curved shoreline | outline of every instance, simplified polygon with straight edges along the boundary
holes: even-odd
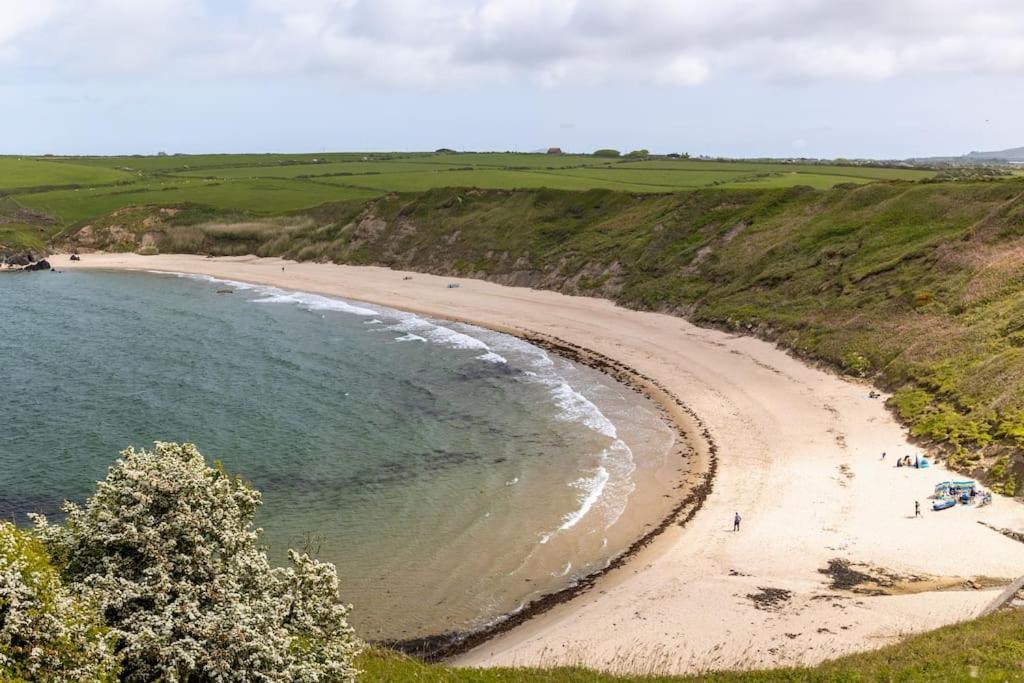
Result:
[[[717,449],[710,434],[697,415],[657,382],[626,365],[599,353],[554,337],[525,330],[485,326],[489,329],[514,336],[571,361],[597,370],[655,402],[664,421],[671,427],[678,437],[674,455],[685,459],[689,453],[694,456],[678,488],[687,491],[666,516],[598,570],[580,578],[568,586],[533,599],[517,611],[499,616],[486,626],[472,631],[446,633],[405,640],[387,640],[377,643],[429,662],[440,661],[463,654],[558,606],[571,601],[595,587],[601,578],[624,566],[672,525],[684,526],[697,513],[712,490],[717,463]],[[475,321],[449,319],[454,321],[484,326]]]
[[[530,330],[489,324],[465,317],[440,316],[426,311],[390,306],[398,310],[481,327],[515,337],[575,363],[596,370],[654,402],[661,418],[677,437],[672,455],[687,461],[687,470],[676,488],[686,491],[663,518],[645,526],[650,528],[599,569],[577,579],[570,585],[536,597],[514,612],[497,615],[484,627],[470,631],[434,634],[411,639],[371,641],[375,644],[391,648],[428,662],[436,662],[462,654],[592,589],[602,577],[624,566],[673,524],[684,526],[698,511],[711,491],[717,464],[716,447],[710,434],[695,413],[657,381],[618,361],[585,347]],[[98,270],[125,270],[172,275],[193,275],[197,273],[140,267],[127,269],[94,268]],[[267,283],[241,279],[222,280],[264,287]],[[346,299],[353,302],[374,303],[357,299]]]
[[[1024,546],[977,523],[981,520],[1001,528],[1024,529],[1024,506],[996,495],[993,506],[912,517],[913,500],[928,496],[934,483],[954,475],[938,466],[919,473],[879,460],[879,452],[913,453],[914,446],[881,401],[868,399],[867,386],[809,366],[767,342],[692,325],[679,317],[624,309],[604,300],[375,267],[306,263],[248,257],[154,256],[88,254],[80,264],[56,257],[58,267],[158,270],[195,273],[365,301],[443,319],[463,321],[524,337],[528,331],[565,343],[568,349],[587,347],[662,388],[692,411],[715,448],[714,489],[709,486],[698,509],[682,512],[684,528],[668,522],[659,535],[616,568],[604,571],[591,590],[581,590],[489,633],[488,639],[452,661],[459,666],[582,666],[622,673],[691,673],[711,670],[811,664],[850,652],[878,648],[904,636],[978,615],[994,596],[993,591],[967,589],[882,595],[858,593],[829,584],[826,571],[836,561],[900,574],[940,578],[981,576],[1013,578],[1024,564]],[[743,532],[731,533],[733,511],[743,511]],[[765,591],[786,597],[778,604],[766,604],[758,598]]]

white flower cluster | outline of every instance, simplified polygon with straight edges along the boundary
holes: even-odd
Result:
[[[115,638],[104,625],[99,610],[85,597],[74,596],[62,583],[45,550],[38,541],[8,522],[0,522],[0,679],[5,681],[38,680],[67,682],[117,681],[118,659],[114,651]]]
[[[356,680],[354,661],[360,645],[346,619],[349,608],[339,602],[336,568],[291,551],[288,568],[271,568],[252,521],[261,495],[240,479],[225,474],[219,466],[210,469],[193,444],[156,443],[153,452],[125,450],[84,507],[65,503],[67,518],[63,525],[52,525],[37,517],[37,531],[53,556],[65,564],[65,577],[97,597],[107,624],[119,638],[123,681],[280,681],[319,682]]]

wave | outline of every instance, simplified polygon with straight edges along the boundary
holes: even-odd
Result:
[[[563,522],[559,527],[560,532],[570,529],[583,519],[593,506],[601,497],[610,477],[608,470],[604,466],[599,466],[594,476],[589,478],[580,478],[572,485],[585,491],[580,501],[580,507],[563,518]]]
[[[396,311],[392,313],[398,320],[390,325],[385,329],[412,334],[422,337],[426,341],[450,348],[483,352],[475,358],[483,361],[498,364],[507,364],[507,359],[501,355],[494,352],[488,344],[479,338],[416,315]]]
[[[219,278],[208,275],[158,271],[148,271],[164,275],[171,274],[175,276],[213,283],[228,284],[240,290],[251,290],[263,295],[252,302],[261,304],[292,303],[311,311],[334,311],[363,316],[373,316],[371,320],[363,321],[369,325],[383,324],[381,317],[392,317],[398,319],[386,329],[407,333],[397,341],[428,341],[452,348],[482,351],[477,358],[487,362],[503,364],[508,362],[504,357],[496,353],[482,340],[413,314],[387,309],[376,310],[362,305],[356,305],[341,299],[300,291],[287,291],[276,287],[257,285]]]
[[[617,430],[615,426],[596,405],[582,394],[575,390],[560,376],[555,379],[544,381],[551,387],[551,393],[557,406],[561,411],[558,416],[561,420],[569,422],[579,422],[592,429],[612,439],[617,439]]]
[[[605,528],[615,523],[625,509],[626,501],[634,488],[632,477],[635,467],[632,450],[618,437],[616,426],[592,401],[572,386],[559,370],[555,360],[543,349],[518,338],[460,323],[454,323],[449,327],[417,315],[384,308],[374,309],[335,298],[299,291],[290,292],[276,287],[256,285],[205,275],[151,271],[213,283],[230,285],[236,289],[253,291],[262,296],[252,302],[264,304],[290,303],[311,311],[334,311],[369,317],[364,323],[370,325],[389,323],[384,329],[405,333],[394,340],[399,342],[416,341],[460,349],[478,351],[477,359],[486,362],[504,364],[509,362],[506,355],[511,353],[532,369],[524,371],[523,376],[548,387],[553,402],[557,408],[556,418],[562,421],[580,423],[613,441],[598,455],[598,464],[592,475],[575,480],[568,485],[581,491],[578,499],[579,507],[564,516],[558,528],[541,536],[541,544],[545,543],[556,533],[574,528],[600,502],[605,512]],[[492,340],[489,345],[481,336]],[[498,346],[501,353],[491,347]]]
[[[373,316],[378,315],[378,311],[348,303],[342,300],[303,292],[288,292],[274,288],[267,288],[265,297],[253,300],[254,303],[294,303],[307,310],[314,311],[334,311],[363,316]]]
[[[377,316],[379,312],[364,306],[358,306],[340,299],[300,291],[290,292],[276,287],[253,284],[201,274],[157,271],[147,271],[152,273],[156,273],[218,284],[227,284],[240,291],[254,291],[262,295],[262,298],[254,299],[253,303],[294,303],[307,310],[314,311],[334,311],[363,316]]]

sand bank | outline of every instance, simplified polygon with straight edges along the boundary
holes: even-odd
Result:
[[[958,589],[957,578],[980,577],[1015,578],[1024,569],[1024,546],[986,526],[1024,530],[1024,506],[998,496],[991,507],[931,512],[927,498],[936,482],[958,476],[941,469],[895,469],[895,456],[916,452],[879,399],[868,399],[868,387],[808,366],[763,341],[693,326],[680,318],[621,309],[608,301],[378,268],[295,263],[271,259],[87,254],[79,264],[55,256],[54,267],[128,268],[198,273],[344,297],[529,334],[545,335],[582,346],[635,369],[680,399],[703,422],[719,453],[714,489],[697,514],[683,527],[674,526],[623,566],[607,574],[588,591],[456,658],[456,664],[471,666],[577,663],[608,669],[680,671],[809,663],[890,643],[904,635],[972,617],[988,605],[1000,588]],[[735,511],[744,516],[741,532],[731,531]],[[922,503],[923,518],[913,518],[915,499]],[[855,585],[860,574],[873,575],[876,581]]]

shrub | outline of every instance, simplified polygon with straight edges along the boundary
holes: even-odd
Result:
[[[101,614],[86,592],[77,595],[65,586],[41,543],[29,533],[18,529],[10,522],[0,522],[0,681],[44,680],[51,681],[117,681],[118,659],[114,651],[115,637],[103,623]]]
[[[151,246],[145,246],[138,249],[137,252],[140,255],[158,255],[159,251],[156,246],[149,245]]]
[[[863,354],[857,351],[850,351],[843,356],[841,360],[843,366],[849,374],[861,377],[865,376],[871,370],[871,363]]]
[[[1003,415],[1001,422],[999,423],[998,430],[1000,435],[1013,440],[1019,448],[1024,448],[1024,410],[1018,410]]]
[[[597,149],[593,154],[593,156],[600,157],[616,158],[621,156],[621,154],[618,150],[612,149]]]
[[[993,482],[992,486],[992,490],[1003,495],[1012,496],[1016,493],[1016,478],[1009,457],[1005,455],[999,457],[991,467],[989,471],[990,476]]]
[[[252,524],[261,495],[240,479],[226,474],[220,467],[210,468],[193,444],[157,443],[152,452],[126,449],[84,507],[65,503],[66,523],[50,526],[43,517],[36,517],[38,531],[52,554],[66,564],[65,577],[94,589],[109,625],[120,638],[125,681],[353,681],[356,675],[353,660],[360,646],[346,620],[348,608],[339,602],[335,567],[290,551],[291,567],[272,569]]]

